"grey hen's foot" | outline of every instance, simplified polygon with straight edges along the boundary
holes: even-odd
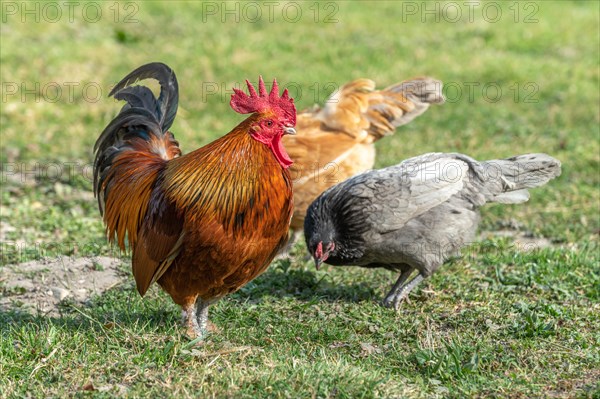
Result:
[[[401,302],[406,298],[409,294],[424,278],[423,276],[419,274],[412,280],[408,284],[403,284],[406,279],[408,278],[411,273],[403,273],[398,280],[392,289],[385,298],[382,303],[385,307],[389,308],[393,307],[397,311]]]
[[[393,306],[397,309],[399,303],[399,299],[396,299],[401,291],[405,282],[410,276],[413,272],[415,270],[411,268],[401,272],[397,280],[392,288],[386,297],[382,302],[383,307],[391,308]]]

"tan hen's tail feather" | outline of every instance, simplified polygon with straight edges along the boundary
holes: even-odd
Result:
[[[317,118],[330,129],[342,131],[354,137],[360,137],[366,133],[370,136],[369,142],[376,141],[382,137],[393,134],[396,128],[408,123],[426,111],[430,104],[440,104],[445,101],[442,92],[442,81],[427,77],[422,77],[405,81],[388,87],[382,90],[375,90],[375,83],[369,79],[358,79],[348,83],[332,94],[327,103],[317,114]]]

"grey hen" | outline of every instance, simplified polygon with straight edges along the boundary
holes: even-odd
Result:
[[[543,185],[561,174],[561,166],[559,161],[545,154],[526,154],[502,160],[479,162],[463,154],[430,153],[409,159],[397,165],[383,169],[369,171],[345,181],[327,190],[310,205],[304,225],[307,248],[315,260],[317,268],[324,262],[333,265],[353,265],[371,268],[380,267],[400,272],[399,278],[383,301],[384,306],[396,308],[415,286],[438,269],[450,257],[457,254],[461,247],[473,241],[479,220],[478,208],[489,202],[515,204],[527,201],[530,197],[527,189]],[[419,273],[412,281],[406,282],[416,269]]]

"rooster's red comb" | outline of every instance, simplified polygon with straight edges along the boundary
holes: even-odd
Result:
[[[292,97],[291,99],[287,89],[284,90],[281,96],[279,96],[279,91],[276,79],[274,79],[272,89],[268,95],[262,76],[259,76],[259,91],[258,95],[252,84],[247,79],[246,82],[250,95],[245,94],[242,90],[233,88],[234,93],[230,102],[231,107],[237,112],[243,114],[258,112],[263,112],[269,110],[278,111],[282,111],[287,118],[292,118],[295,124],[296,111]]]

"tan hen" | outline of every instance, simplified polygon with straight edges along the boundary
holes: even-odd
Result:
[[[294,163],[289,169],[293,180],[294,210],[291,226],[297,236],[302,230],[307,207],[326,189],[349,178],[372,168],[375,161],[375,153],[374,142],[388,135],[392,135],[397,127],[408,123],[428,109],[430,104],[443,103],[442,82],[428,77],[421,77],[395,84],[382,90],[375,90],[375,82],[369,79],[358,79],[344,85],[330,96],[324,107],[316,107],[297,113],[297,135],[283,137],[283,143]]]

